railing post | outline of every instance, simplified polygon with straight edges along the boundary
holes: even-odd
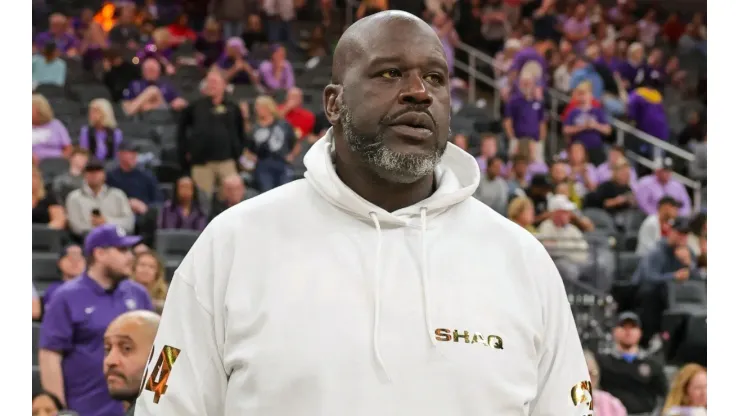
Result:
[[[624,130],[617,126],[616,131],[616,145],[621,147],[624,148],[625,144],[625,134]]]
[[[469,66],[468,95],[468,103],[474,103],[476,99],[476,76],[477,72],[476,67],[476,57],[474,53],[468,51],[469,62]]]
[[[558,136],[557,131],[559,114],[558,113],[558,99],[554,94],[550,94],[550,114],[549,133],[548,135],[550,143],[550,155],[545,162],[549,161],[551,157],[555,155],[558,149]]]

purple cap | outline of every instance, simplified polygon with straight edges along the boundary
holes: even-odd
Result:
[[[84,241],[84,251],[86,256],[90,256],[95,248],[124,247],[132,247],[139,243],[143,238],[139,236],[128,236],[122,227],[111,224],[105,224],[95,228],[89,232]]]

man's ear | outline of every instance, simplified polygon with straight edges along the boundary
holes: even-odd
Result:
[[[338,125],[341,119],[340,110],[342,99],[341,94],[342,96],[343,89],[342,85],[336,84],[329,84],[324,88],[323,100],[325,115],[332,126]]]

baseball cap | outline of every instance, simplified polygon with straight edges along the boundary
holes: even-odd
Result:
[[[117,150],[122,151],[137,152],[137,147],[133,142],[126,140],[123,140],[119,145]]]
[[[625,311],[618,315],[617,322],[616,326],[621,326],[627,322],[631,322],[638,327],[641,327],[641,321],[638,315],[631,311]]]
[[[89,160],[85,167],[85,171],[88,172],[98,171],[105,170],[105,168],[102,162],[96,159],[93,159]]]
[[[671,222],[671,226],[674,231],[684,234],[688,234],[691,230],[691,223],[690,219],[683,217],[678,217]]]
[[[551,186],[550,182],[547,176],[542,174],[535,174],[537,175],[533,175],[530,181],[530,187],[535,187],[550,188]]]
[[[572,211],[576,209],[576,205],[572,202],[564,195],[554,195],[549,198],[548,203],[548,211]]]
[[[673,161],[670,157],[666,157],[660,160],[659,160],[657,165],[655,170],[659,169],[672,170],[673,168]]]
[[[682,205],[682,203],[674,198],[670,196],[663,196],[658,202],[658,207],[662,206],[666,204],[669,204],[679,209]]]
[[[105,224],[95,228],[89,232],[84,241],[84,254],[89,257],[96,248],[124,247],[132,247],[141,241],[143,237],[137,236],[128,236],[122,227],[111,224]]]

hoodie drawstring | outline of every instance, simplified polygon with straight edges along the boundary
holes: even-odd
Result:
[[[374,308],[373,331],[373,350],[375,361],[389,383],[391,379],[380,352],[379,345],[381,301],[382,253],[382,229],[376,212],[370,212],[369,215],[373,222],[377,233],[376,254],[374,280]],[[426,331],[432,346],[436,347],[437,344],[431,322],[430,311],[431,299],[429,288],[429,283],[427,257],[427,242],[426,238],[427,224],[427,208],[423,207],[420,212],[421,222],[421,244],[422,248],[421,253],[421,278],[423,309]]]

